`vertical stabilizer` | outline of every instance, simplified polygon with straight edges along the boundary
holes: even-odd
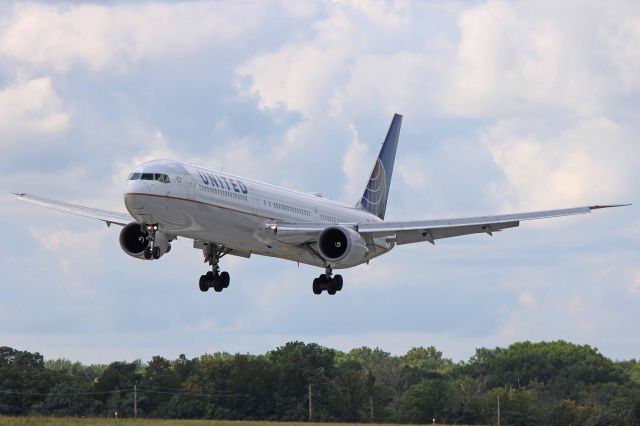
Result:
[[[361,199],[357,204],[358,208],[365,210],[377,216],[382,219],[384,219],[393,170],[400,129],[403,115],[395,114],[393,118],[385,139],[375,163],[370,177]]]

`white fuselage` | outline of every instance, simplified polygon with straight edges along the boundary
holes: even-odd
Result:
[[[378,217],[365,211],[316,196],[279,187],[250,179],[175,161],[165,160],[156,160],[141,164],[133,172],[163,174],[169,177],[169,182],[137,179],[128,181],[124,195],[126,208],[140,224],[158,224],[161,230],[171,237],[181,236],[200,242],[216,243],[243,254],[256,254],[282,258],[323,267],[326,263],[311,246],[301,245],[280,242],[270,226],[279,223],[302,223],[306,222],[336,224],[372,223],[382,221]],[[393,244],[373,240],[369,246],[369,253],[361,264],[392,249]],[[354,265],[333,265],[337,268]]]

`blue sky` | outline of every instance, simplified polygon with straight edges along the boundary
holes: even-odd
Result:
[[[219,351],[261,353],[291,340],[314,341],[344,350],[368,344],[399,354],[414,346],[433,345],[454,359],[468,359],[476,347],[506,345],[515,341],[560,339],[590,344],[614,359],[640,358],[637,312],[640,307],[640,219],[638,213],[640,170],[640,4],[636,2],[478,2],[342,1],[124,2],[109,3],[1,3],[0,16],[0,219],[3,230],[0,247],[0,344],[90,363]],[[491,236],[471,236],[437,243],[403,246],[367,265],[344,271],[345,289],[337,297],[315,297],[310,283],[320,270],[280,260],[224,258],[223,267],[232,274],[232,286],[221,294],[200,294],[196,279],[206,270],[201,254],[183,239],[159,262],[143,262],[126,256],[118,246],[118,228],[17,203],[8,192],[20,191],[123,212],[122,187],[129,169],[150,158],[175,158],[330,197],[351,204],[357,200],[394,111],[405,115],[387,215],[390,220],[443,218],[630,201],[636,206],[529,224]]]

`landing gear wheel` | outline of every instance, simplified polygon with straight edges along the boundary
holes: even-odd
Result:
[[[313,280],[312,290],[314,294],[318,295],[326,290],[329,295],[334,295],[338,292],[342,290],[343,286],[343,277],[340,275],[336,275],[332,278],[332,269],[330,265],[326,265],[326,272]]]
[[[209,287],[210,287],[207,281],[207,277],[205,275],[201,275],[199,281],[199,287],[202,292],[204,292],[208,291]]]
[[[220,274],[219,278],[222,284],[222,288],[228,288],[228,287],[230,283],[230,276],[228,272],[224,271]]]
[[[211,266],[212,270],[205,274],[205,280],[208,288],[213,288],[215,292],[220,292],[229,286],[230,282],[230,276],[228,272],[220,272],[219,263],[219,259],[231,251],[227,248],[218,244],[209,242],[204,245],[203,251],[205,259]]]
[[[161,255],[160,252],[160,248],[158,247],[154,247],[152,251],[153,259],[159,259]]]
[[[334,278],[336,291],[341,291],[343,287],[343,277],[340,275],[335,275],[335,277]]]
[[[152,251],[150,247],[146,247],[144,250],[144,258],[147,260],[151,260],[153,256]]]
[[[322,287],[322,283],[320,279],[319,278],[315,278],[313,282],[312,288],[314,294],[319,295],[321,294],[323,290]]]
[[[221,292],[223,289],[224,288],[224,284],[220,276],[216,276],[213,280],[213,289],[217,292]]]

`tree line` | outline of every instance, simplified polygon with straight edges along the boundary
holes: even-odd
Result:
[[[640,424],[640,364],[636,360],[613,362],[589,346],[556,341],[542,343],[520,342],[505,348],[479,348],[468,361],[454,362],[433,347],[412,349],[402,356],[395,356],[381,350],[364,347],[343,352],[311,343],[291,342],[263,355],[213,353],[190,359],[181,354],[175,361],[156,356],[147,362],[113,362],[107,365],[86,365],[64,359],[45,360],[41,354],[0,346],[0,415],[90,416],[110,416],[117,411],[121,417],[133,417],[135,405],[138,417],[191,419],[196,418],[255,420],[424,423],[496,424],[500,399],[500,423],[514,425],[575,425]]]

